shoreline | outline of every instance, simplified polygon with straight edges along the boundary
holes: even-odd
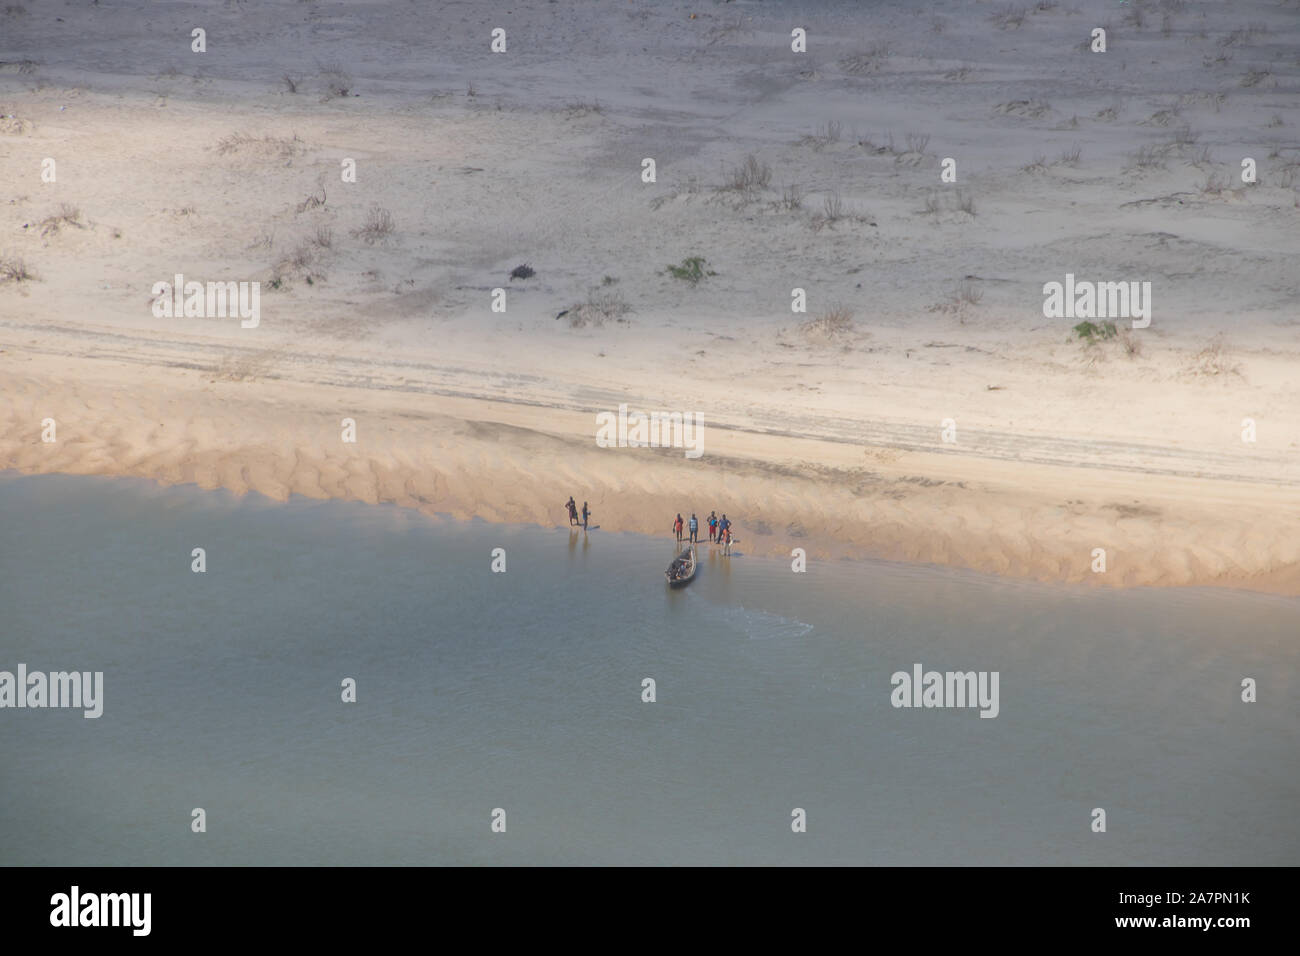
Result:
[[[601,529],[660,537],[676,513],[728,513],[745,553],[786,558],[803,547],[809,560],[872,559],[950,567],[1036,581],[1117,587],[1214,586],[1300,596],[1300,545],[1281,516],[1300,513],[1300,490],[1283,484],[1189,477],[1104,467],[1104,462],[1036,464],[966,454],[875,449],[824,438],[766,434],[738,421],[706,424],[706,454],[692,461],[678,449],[598,448],[595,416],[548,405],[536,394],[516,403],[389,390],[374,380],[365,388],[286,381],[222,381],[210,371],[152,365],[147,385],[137,369],[101,360],[62,357],[58,371],[33,354],[23,374],[11,364],[0,372],[0,386],[11,399],[0,445],[0,467],[26,474],[56,473],[134,477],[286,500],[290,495],[389,504],[458,519],[565,528],[564,500],[587,500]],[[339,425],[346,416],[357,421],[358,443],[344,444]],[[40,442],[41,420],[57,420],[57,442]],[[1107,570],[1096,574],[1091,567],[1095,546],[1107,549]]]

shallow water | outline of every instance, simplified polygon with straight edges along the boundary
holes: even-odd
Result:
[[[0,669],[104,671],[104,716],[93,721],[72,710],[0,709],[0,862],[11,864],[1028,864],[1295,864],[1300,862],[1300,744],[1296,703],[1300,601],[1216,590],[1099,591],[1035,585],[931,568],[872,563],[815,564],[799,575],[783,560],[707,557],[688,589],[668,591],[662,573],[674,549],[667,539],[437,521],[395,508],[295,499],[287,504],[132,481],[0,475]],[[926,669],[999,671],[1000,714],[987,720],[972,709],[894,709],[890,675],[920,662]],[[1240,701],[1240,680],[1259,680],[1259,702]],[[192,548],[206,548],[207,573],[190,572]],[[491,550],[506,549],[507,573],[490,573]],[[1093,807],[1107,810],[1107,833],[1090,832]],[[807,810],[807,833],[791,833],[792,808]],[[343,678],[357,680],[357,704],[340,701]],[[207,833],[190,832],[193,807],[205,808]],[[506,810],[507,832],[490,832],[493,808]],[[645,677],[656,681],[657,702],[641,702]]]

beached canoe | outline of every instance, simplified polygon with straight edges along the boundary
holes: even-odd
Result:
[[[671,587],[682,587],[689,583],[695,575],[697,566],[696,553],[693,546],[688,546],[676,557],[665,572],[665,577]]]

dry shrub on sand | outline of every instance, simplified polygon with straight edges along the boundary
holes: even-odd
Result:
[[[271,370],[275,354],[272,350],[256,352],[230,353],[223,355],[216,370],[216,379],[223,381],[250,381],[266,377]]]
[[[1127,357],[1134,359],[1141,357],[1144,351],[1142,340],[1133,334],[1131,330],[1127,329],[1121,329],[1117,335]]]
[[[777,209],[785,211],[799,211],[803,205],[803,189],[798,183],[792,183],[783,189],[781,199],[773,204]]]
[[[15,115],[3,112],[3,108],[0,108],[0,134],[11,135],[25,135],[31,133],[34,127],[31,121],[21,118]]]
[[[36,278],[29,268],[24,260],[16,255],[6,253],[0,255],[0,283],[30,281]]]
[[[221,155],[241,153],[251,153],[274,158],[291,158],[306,151],[306,143],[296,134],[290,137],[277,137],[269,135],[258,137],[236,132],[223,137],[217,144],[217,152]]]
[[[978,305],[982,300],[984,292],[970,281],[963,281],[953,295],[953,301],[959,306],[965,305],[970,306]]]
[[[821,315],[803,322],[799,327],[800,331],[810,342],[839,342],[851,335],[855,328],[853,312],[844,305],[836,304]]]
[[[381,207],[373,206],[368,212],[365,222],[351,233],[354,237],[360,239],[367,244],[371,245],[384,239],[393,233],[395,225],[391,212]]]
[[[749,154],[741,165],[732,170],[725,183],[720,188],[725,191],[731,191],[746,194],[761,192],[769,186],[771,179],[771,169],[768,164],[760,162],[754,155]]]
[[[327,98],[336,97],[345,97],[350,94],[354,83],[353,77],[337,64],[328,64],[321,67],[320,79]]]
[[[891,54],[890,46],[884,43],[877,43],[840,61],[839,65],[844,72],[853,75],[863,75],[873,73],[878,71]]]
[[[86,228],[81,221],[81,211],[76,207],[67,203],[62,203],[58,208],[56,212],[45,219],[40,223],[40,235],[45,236],[56,235],[63,226],[70,226],[80,229]]]
[[[1146,144],[1130,155],[1128,164],[1125,168],[1126,170],[1157,169],[1162,169],[1166,168],[1165,152],[1158,147]]]
[[[327,201],[327,193],[323,181],[318,181],[319,197],[315,190],[296,206],[296,212],[302,213],[312,209],[323,207]]]
[[[1043,100],[1034,99],[1030,100],[1021,100],[1009,101],[995,106],[995,112],[1002,114],[1034,119],[1040,118],[1051,110],[1050,104]]]
[[[1003,29],[1019,29],[1022,25],[1029,12],[1028,7],[1009,5],[994,13],[990,18],[994,24]]]
[[[560,314],[567,317],[571,328],[583,328],[589,326],[602,327],[610,321],[627,322],[625,316],[632,311],[630,307],[618,292],[594,289],[589,292],[587,301],[573,306]]]
[[[1191,375],[1199,377],[1218,377],[1228,375],[1241,375],[1241,365],[1230,357],[1222,337],[1216,337],[1194,356],[1187,370]]]

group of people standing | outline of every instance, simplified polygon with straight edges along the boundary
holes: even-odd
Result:
[[[715,542],[722,545],[724,554],[730,554],[730,547],[733,539],[730,522],[725,513],[719,518],[715,512],[711,512],[706,520],[710,543]],[[688,522],[684,522],[682,515],[678,512],[673,527],[678,544],[682,543],[684,530],[689,531],[689,543],[698,543],[699,521],[693,512]]]
[[[722,545],[724,554],[730,555],[732,538],[731,522],[724,513],[720,518],[712,511],[706,520],[709,542]],[[689,543],[698,543],[699,521],[696,515],[692,513],[689,520],[684,522],[682,515],[678,512],[673,527],[678,544],[683,543],[684,532],[689,532]],[[587,531],[589,519],[592,513],[586,501],[584,501],[580,513],[572,495],[565,504],[571,527],[578,525]]]
[[[584,531],[588,529],[588,522],[591,512],[586,501],[583,502],[581,513],[581,520],[579,523],[579,513],[574,499],[571,495],[565,506],[569,517],[571,527],[580,524]]]

